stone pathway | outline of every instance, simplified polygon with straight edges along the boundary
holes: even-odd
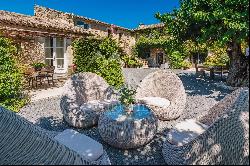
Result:
[[[53,88],[45,89],[38,90],[34,90],[29,93],[31,101],[32,102],[33,102],[43,99],[50,98],[54,97],[61,96],[63,91],[63,87],[57,87]]]

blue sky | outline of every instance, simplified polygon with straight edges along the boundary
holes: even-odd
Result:
[[[113,24],[121,26],[128,28],[136,28],[139,23],[149,24],[158,23],[158,20],[154,18],[154,13],[158,12],[162,13],[171,11],[179,5],[179,0],[4,0],[0,0],[0,10],[5,10],[24,14],[33,15],[33,7],[34,1],[36,1],[38,5],[47,7],[66,12],[73,13],[79,15],[84,16],[102,21]]]

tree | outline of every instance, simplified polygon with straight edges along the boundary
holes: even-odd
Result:
[[[225,0],[221,1],[215,0],[180,0],[180,9],[174,9],[172,12],[163,14],[157,13],[156,16],[160,21],[165,23],[167,26],[168,33],[172,35],[178,43],[182,43],[187,40],[191,40],[197,43],[205,43],[208,45],[217,42],[221,44],[221,46],[226,46],[228,55],[230,58],[230,68],[227,83],[232,86],[248,86],[249,74],[249,64],[246,56],[243,55],[242,50],[242,43],[249,42],[249,0],[241,0],[240,2],[237,0]]]

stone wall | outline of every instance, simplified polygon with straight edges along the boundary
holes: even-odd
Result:
[[[66,46],[66,56],[67,54],[66,60],[67,62],[66,63],[68,66],[69,69],[73,63],[73,55],[72,40],[71,39],[67,39]]]
[[[60,22],[72,25],[74,25],[74,23],[73,16],[71,14],[65,13],[51,9],[43,7],[37,6],[35,6],[34,11],[35,9],[34,13],[35,11],[35,17],[46,19],[46,20],[51,19],[59,20]]]
[[[35,37],[31,39],[26,39],[20,40],[19,38],[19,42],[18,44],[20,48],[19,52],[18,53],[18,61],[22,64],[31,64],[35,62],[44,62],[45,53],[44,52],[44,46],[43,48],[44,42],[44,38],[36,37]],[[13,40],[15,40],[14,38]]]
[[[90,31],[94,31],[95,37],[107,37],[108,35],[108,30],[111,29],[113,33],[112,34],[113,39],[115,39],[123,49],[125,53],[130,55],[131,53],[132,48],[135,44],[135,39],[132,30],[128,30],[128,29],[116,26],[96,20],[90,19],[84,17],[78,16],[68,13],[66,13],[47,8],[43,7],[36,6],[35,9],[35,17],[37,17],[45,19],[54,19],[71,25],[75,25],[77,21],[82,21],[85,23],[90,25]]]
[[[163,55],[163,63],[169,63],[169,60],[166,54],[165,55],[165,51],[161,48],[154,48],[150,50],[150,60],[148,60],[152,62],[149,62],[149,66],[156,67],[160,65],[161,64],[157,64],[157,54],[162,53]]]

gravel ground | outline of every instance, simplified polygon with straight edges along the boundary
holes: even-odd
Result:
[[[196,78],[192,72],[185,72],[175,71],[180,77],[184,84],[187,96],[187,103],[182,117],[175,121],[171,121],[159,122],[159,130],[154,139],[148,144],[143,147],[137,149],[129,150],[123,150],[117,149],[107,145],[101,138],[96,127],[88,129],[74,129],[89,136],[94,139],[103,144],[105,150],[106,150],[113,165],[127,165],[131,164],[136,165],[165,165],[164,160],[161,152],[162,148],[162,144],[165,140],[164,136],[169,129],[178,122],[184,119],[189,118],[194,118],[206,111],[232,91],[221,87],[216,86],[216,81],[211,81],[206,79]],[[28,105],[21,110],[19,114],[35,124],[39,126],[48,130],[55,131],[62,131],[67,128],[71,128],[63,120],[59,105],[60,101],[60,97],[53,97],[55,98],[44,99],[34,102]]]

